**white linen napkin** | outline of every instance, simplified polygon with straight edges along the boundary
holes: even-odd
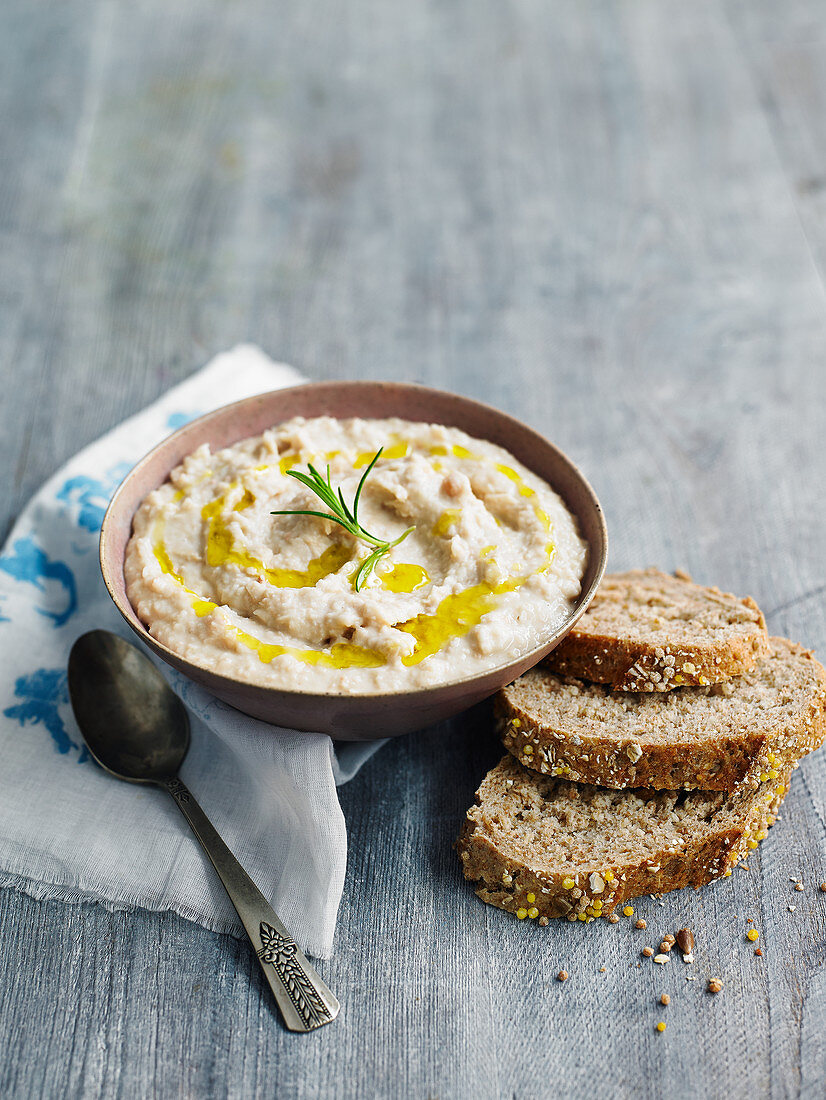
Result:
[[[242,935],[242,927],[217,877],[167,792],[116,781],[96,766],[83,745],[68,701],[66,668],[73,640],[89,629],[108,628],[136,642],[108,597],[97,563],[99,530],[108,499],[131,466],[164,436],[197,415],[250,395],[303,381],[289,366],[274,363],[257,348],[244,344],[220,356],[154,404],[79,453],[43,486],[21,515],[0,555],[0,886],[17,888],[37,898],[99,902],[112,909],[171,910],[212,930]],[[328,736],[273,727],[237,712],[176,672],[155,661],[190,710],[193,744],[180,774],[221,834],[306,953],[325,958],[330,954],[346,864],[346,830],[334,787],[350,778],[380,744],[335,746]]]

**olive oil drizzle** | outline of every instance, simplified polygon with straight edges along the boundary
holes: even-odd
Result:
[[[432,529],[432,534],[436,537],[448,537],[451,528],[457,524],[461,515],[461,509],[446,509],[438,518]]]
[[[188,587],[179,573],[175,570],[172,562],[167,552],[160,533],[156,533],[156,537],[153,547],[153,551],[163,573],[172,577],[192,599],[192,605],[197,617],[203,617],[211,613],[218,605],[211,601],[205,599]]]
[[[405,622],[396,624],[396,628],[414,636],[415,643],[413,651],[401,658],[403,664],[408,667],[418,664],[441,650],[448,641],[465,635],[478,624],[484,616],[495,608],[498,596],[517,589],[530,578],[511,578],[497,585],[481,583],[444,598],[433,614],[420,614]]]
[[[410,593],[430,582],[430,576],[421,565],[409,563],[397,563],[381,575],[381,583],[384,588],[395,593]]]
[[[390,460],[400,458],[406,456],[409,451],[409,445],[406,441],[400,440],[392,445],[384,448],[381,456],[381,460]],[[354,468],[358,469],[368,465],[371,461],[375,452],[365,452],[357,456],[353,464]]]
[[[232,626],[232,632],[243,645],[256,652],[260,661],[266,665],[277,657],[288,655],[306,664],[341,669],[357,667],[378,667],[386,663],[384,655],[374,650],[347,642],[337,642],[327,649],[316,650],[266,643],[237,627]]]
[[[202,517],[207,522],[206,559],[208,566],[217,567],[229,564],[252,570],[276,588],[298,588],[313,587],[323,578],[336,572],[352,558],[352,552],[346,545],[334,543],[319,556],[310,561],[305,570],[299,570],[265,566],[263,562],[237,546],[230,530],[222,515],[226,507],[226,493],[203,506]],[[254,503],[255,498],[248,489],[232,510],[242,511]]]
[[[546,562],[533,574],[512,577],[495,585],[483,582],[446,597],[439,603],[434,613],[417,615],[405,622],[395,624],[396,628],[412,635],[415,641],[413,651],[402,657],[402,663],[408,667],[418,664],[438,652],[452,639],[464,636],[481,622],[482,618],[496,607],[498,597],[517,590],[534,576],[545,572],[551,563],[555,552],[555,545],[549,542],[546,546]]]

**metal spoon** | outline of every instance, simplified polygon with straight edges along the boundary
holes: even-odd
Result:
[[[152,664],[136,647],[108,631],[94,630],[79,637],[71,649],[68,668],[69,694],[77,721],[92,756],[112,775],[129,782],[154,784],[170,792],[216,870],[248,934],[287,1027],[292,1031],[309,1032],[335,1019],[341,1005],[305,957],[268,903],[222,840],[177,774],[190,745],[189,720],[184,706]]]

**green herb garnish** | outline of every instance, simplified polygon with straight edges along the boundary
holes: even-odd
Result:
[[[286,510],[272,511],[271,515],[307,515],[333,521],[341,526],[356,538],[368,543],[374,549],[361,563],[353,578],[353,584],[356,591],[360,590],[379,561],[394,547],[403,541],[416,527],[411,526],[393,541],[383,540],[367,532],[359,522],[357,516],[359,499],[366,480],[384,449],[380,448],[367,467],[358,484],[351,508],[346,504],[341,488],[333,489],[330,478],[330,468],[328,464],[325,479],[312,464],[308,463],[309,475],[291,468],[286,474],[301,482],[325,503],[332,510],[328,513],[311,510]]]

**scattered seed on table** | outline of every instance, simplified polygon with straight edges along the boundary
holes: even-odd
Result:
[[[687,928],[681,928],[676,935],[676,943],[680,950],[684,955],[691,954],[694,946],[694,937],[692,931]]]
[[[670,997],[667,993],[663,993],[660,998],[660,1003],[664,1006],[670,1005]]]
[[[558,972],[557,979],[558,981],[563,982],[567,980],[569,976],[567,971],[563,969]]]
[[[719,993],[722,990],[723,986],[722,980],[718,978],[711,978],[708,984],[708,992],[715,994]]]

